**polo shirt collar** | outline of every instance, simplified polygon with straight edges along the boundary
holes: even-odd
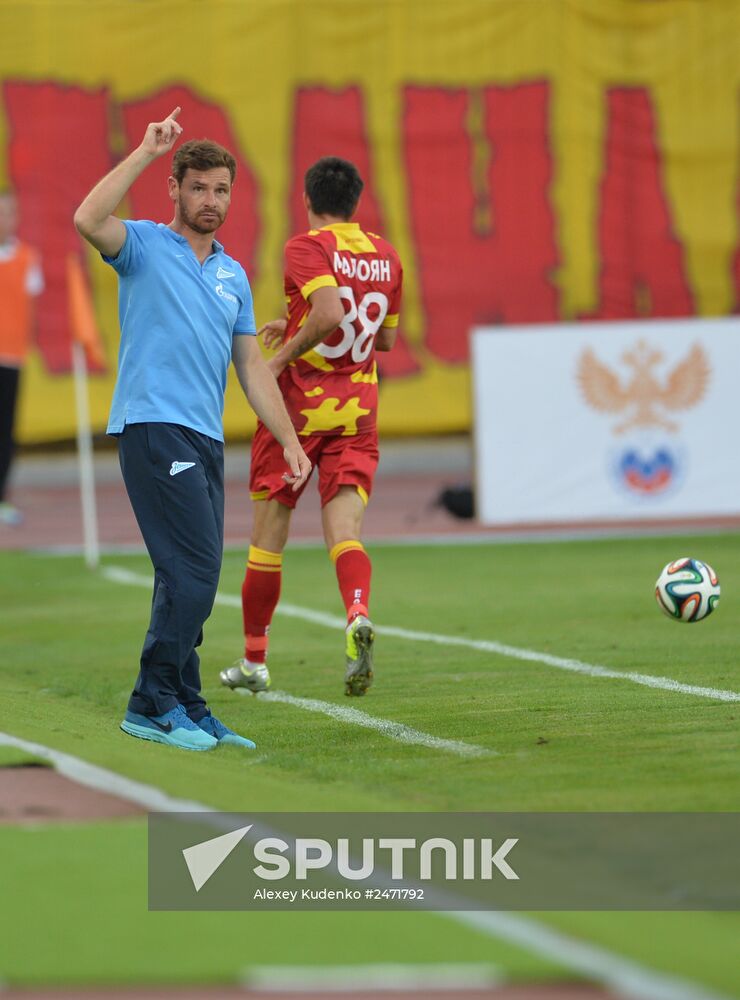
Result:
[[[188,240],[183,236],[173,230],[166,224],[161,224],[177,241],[190,247]],[[217,240],[213,237],[212,242],[212,250],[211,255],[221,252],[224,252],[224,246]]]

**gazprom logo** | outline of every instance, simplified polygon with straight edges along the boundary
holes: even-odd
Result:
[[[238,303],[238,299],[231,293],[223,289],[223,285],[220,281],[215,287],[216,293],[221,297],[229,301],[234,303]]]

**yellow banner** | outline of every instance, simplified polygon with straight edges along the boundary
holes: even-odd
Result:
[[[730,0],[457,0],[376,0],[366,4],[332,0],[310,5],[300,0],[163,0],[152,2],[0,2],[0,180],[19,191],[22,237],[40,248],[47,285],[39,311],[39,348],[26,367],[19,438],[26,442],[72,437],[75,425],[69,359],[68,261],[73,253],[83,262],[106,352],[106,368],[91,375],[91,407],[95,429],[104,430],[115,376],[118,333],[116,277],[74,234],[71,213],[93,183],[140,140],[147,121],[161,118],[179,102],[185,137],[210,136],[233,148],[239,162],[235,200],[223,237],[227,250],[244,262],[252,281],[258,324],[283,312],[281,253],[284,240],[304,226],[299,199],[303,169],[321,154],[345,155],[357,162],[367,182],[360,217],[396,244],[405,265],[405,291],[399,347],[387,364],[381,384],[380,423],[383,433],[459,432],[471,426],[467,334],[477,324],[733,313],[740,303],[738,243],[738,124],[740,5]],[[165,164],[136,182],[124,213],[169,222]],[[255,421],[234,380],[227,393],[225,428],[231,438],[251,435]]]

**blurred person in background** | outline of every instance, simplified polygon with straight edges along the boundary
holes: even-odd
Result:
[[[241,385],[256,413],[279,439],[282,481],[297,489],[311,472],[274,379],[257,344],[251,290],[244,270],[213,237],[227,217],[237,165],[231,152],[207,139],[186,141],[174,155],[167,189],[175,211],[169,225],[146,220],[123,221],[114,214],[133,183],[153,161],[172,150],[182,131],[179,106],[163,121],[148,124],[141,144],[94,187],[75,213],[75,226],[118,273],[121,340],[117,378],[107,432],[117,437],[122,477],[154,568],[155,580],[150,622],[140,658],[140,670],[121,729],[129,735],[190,750],[208,750],[222,743],[254,749],[254,743],[232,731],[212,715],[201,693],[198,647],[215,599],[223,554],[224,484],[222,418],[228,366],[232,359]]]
[[[361,541],[362,525],[378,462],[377,414],[378,384],[375,350],[390,351],[397,336],[403,274],[400,260],[392,244],[352,222],[364,184],[353,163],[336,157],[324,157],[311,166],[305,176],[304,202],[310,229],[286,243],[284,284],[288,318],[270,322],[262,329],[267,347],[283,344],[267,364],[276,376],[294,425],[311,462],[318,468],[324,537],[347,615],[345,638],[345,694],[363,696],[373,681],[374,628],[369,616],[371,561]],[[292,512],[304,487],[291,492],[281,480],[279,448],[260,422],[252,445],[250,483],[254,520],[242,597],[245,655],[219,674],[224,686],[260,692],[271,685],[266,662],[269,628],[281,590],[282,555],[288,536]]]
[[[18,215],[16,199],[13,191],[0,191],[0,524],[16,525],[22,522],[22,513],[7,500],[7,490],[14,449],[14,430],[21,375],[33,336],[35,324],[35,299],[43,290],[44,283],[38,253],[17,238]]]

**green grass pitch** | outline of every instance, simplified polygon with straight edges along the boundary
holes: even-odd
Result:
[[[588,677],[476,650],[378,636],[375,685],[365,699],[350,703],[343,694],[341,632],[281,615],[273,623],[270,659],[274,687],[294,695],[347,705],[440,737],[485,746],[496,754],[472,759],[392,741],[383,735],[284,704],[237,696],[218,686],[217,671],[241,653],[239,609],[218,604],[207,626],[201,660],[204,688],[215,714],[259,744],[255,754],[225,747],[211,754],[188,754],[125,737],[119,730],[148,617],[148,591],[120,585],[85,570],[80,559],[5,552],[0,557],[4,665],[0,675],[0,731],[47,745],[182,796],[228,810],[722,811],[738,808],[738,705],[645,687],[626,681]],[[141,820],[1,829],[0,979],[14,984],[116,982],[230,982],[252,965],[393,962],[491,962],[515,980],[573,977],[565,968],[433,914],[372,913],[171,914],[146,911],[146,830]],[[535,544],[443,546],[368,546],[374,561],[372,613],[377,624],[499,642],[621,670],[666,677],[689,684],[739,691],[737,605],[740,588],[740,535]],[[736,914],[539,914],[539,920],[648,966],[740,997],[736,952],[740,921]],[[724,593],[718,611],[705,622],[683,626],[660,614],[653,597],[653,584],[664,563],[685,554],[705,559],[718,571]],[[284,601],[340,616],[341,608],[331,565],[321,549],[293,549],[285,555]],[[244,556],[226,553],[220,593],[239,595]],[[148,574],[145,556],[108,556],[104,563]],[[1,750],[0,764],[19,762],[18,752]]]

